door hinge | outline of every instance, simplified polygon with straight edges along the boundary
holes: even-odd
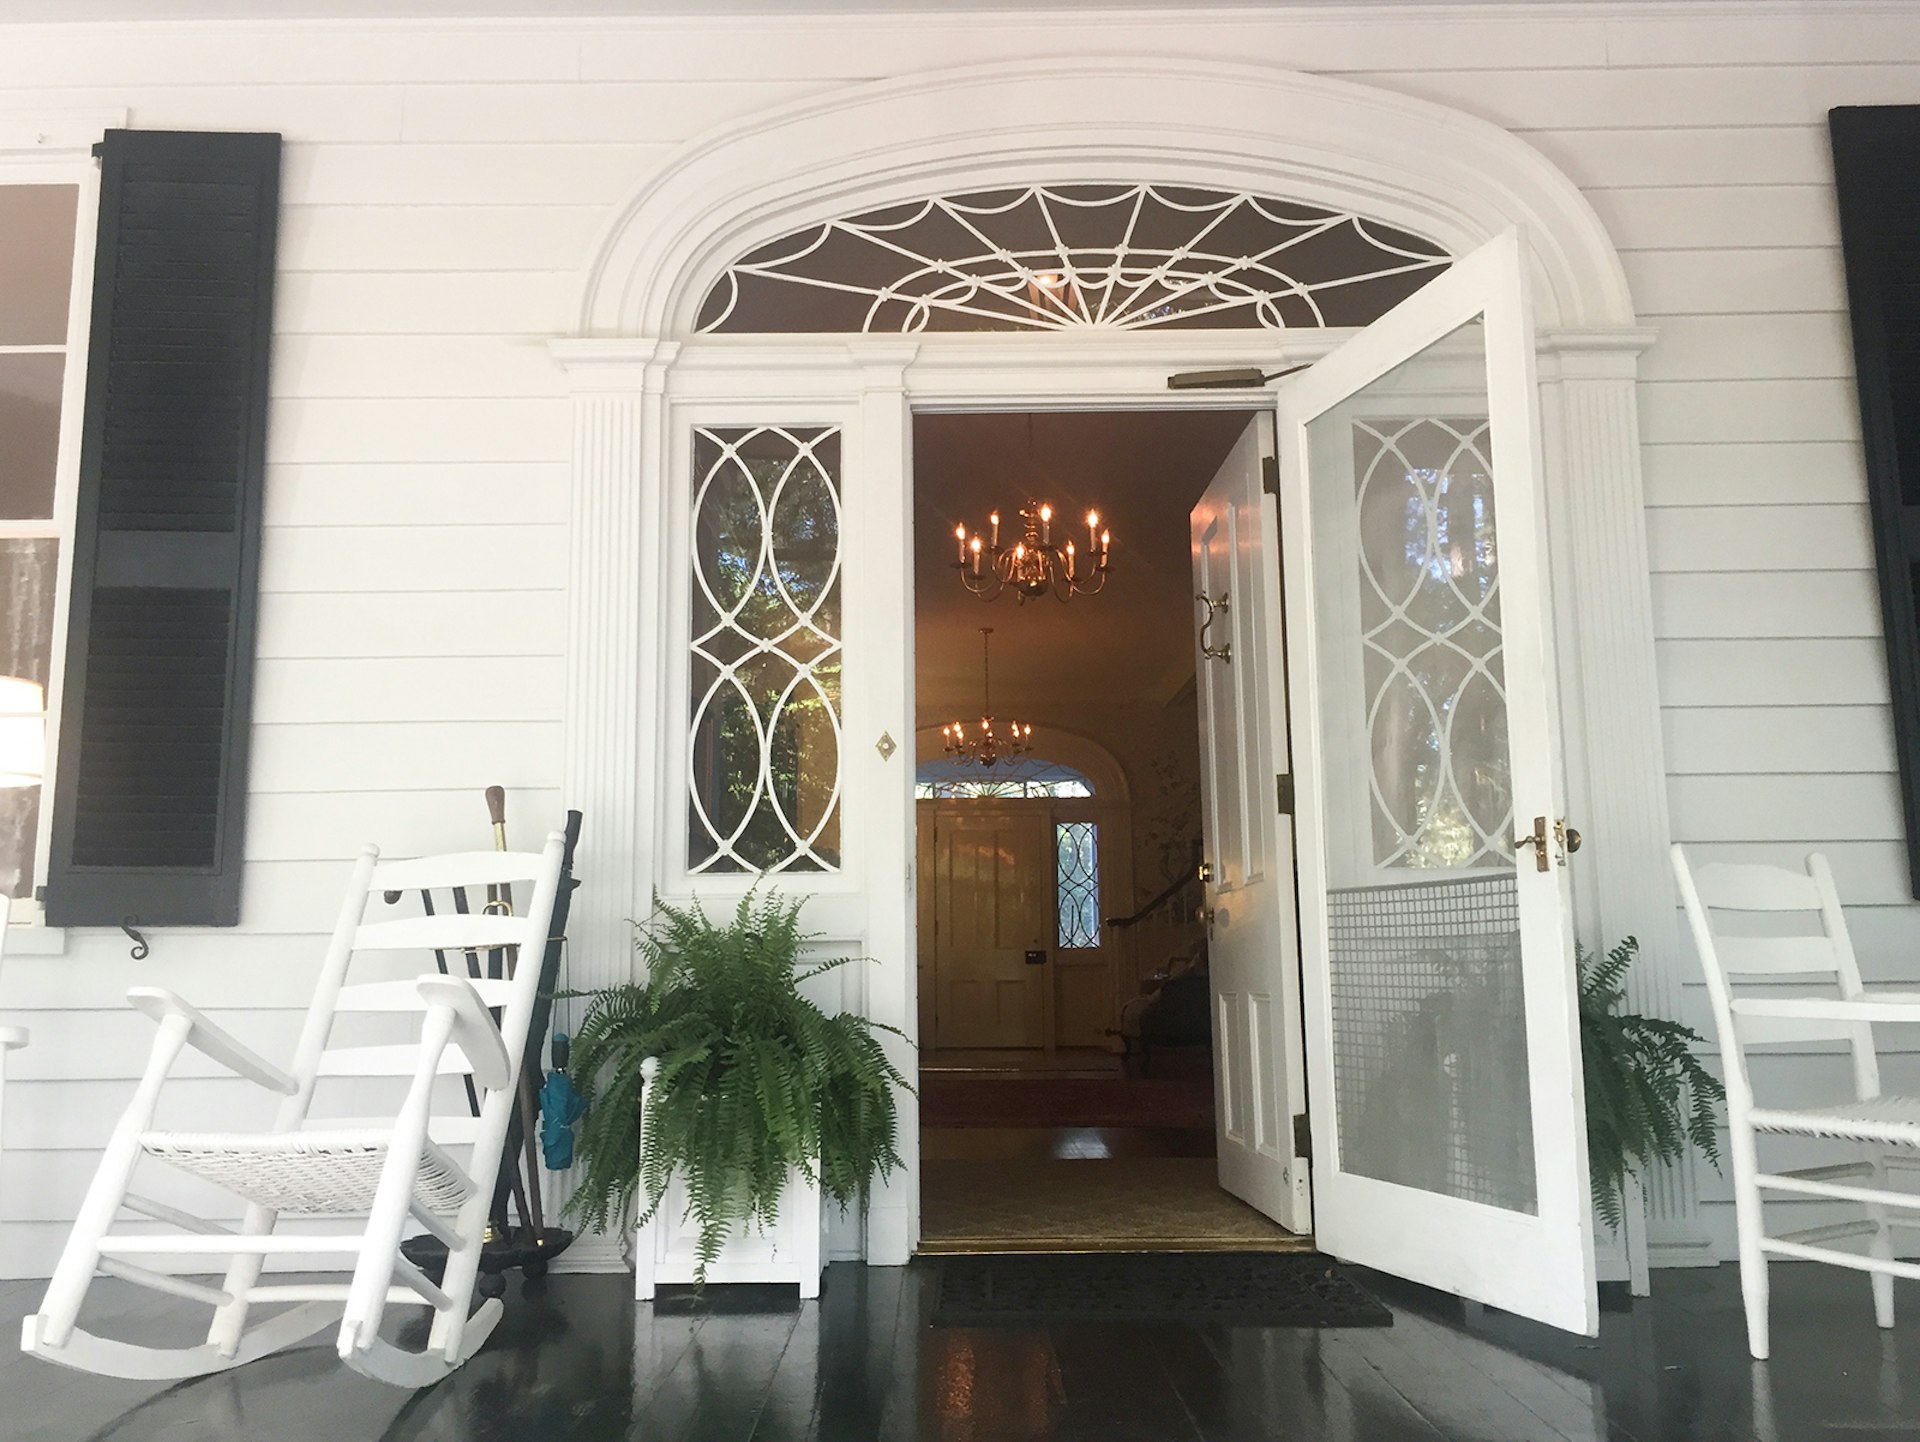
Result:
[[[1308,1114],[1294,1114],[1292,1119],[1294,1156],[1310,1165],[1312,1161],[1312,1139],[1310,1121]]]
[[[1262,489],[1266,494],[1278,496],[1279,491],[1280,474],[1277,456],[1264,456],[1262,460]]]
[[[1294,815],[1295,801],[1295,792],[1293,779],[1290,774],[1276,774],[1277,809],[1279,814],[1289,816]]]

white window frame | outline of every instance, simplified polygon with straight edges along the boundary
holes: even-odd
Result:
[[[90,332],[96,233],[100,195],[99,172],[90,148],[104,130],[125,124],[124,112],[110,115],[44,118],[38,127],[0,116],[0,185],[72,185],[78,190],[66,338],[61,346],[0,346],[0,354],[61,352],[64,356],[53,513],[48,521],[0,521],[0,537],[55,539],[59,544],[52,646],[46,700],[46,751],[36,838],[33,883],[29,896],[15,901],[9,917],[12,950],[64,950],[64,935],[46,926],[38,892],[46,883],[51,850],[52,790],[58,766],[58,747],[73,577],[74,536]]]

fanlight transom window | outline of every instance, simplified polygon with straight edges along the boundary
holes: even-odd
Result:
[[[1095,787],[1089,775],[1062,763],[1029,755],[985,769],[949,758],[937,757],[921,761],[916,768],[915,794],[918,799],[977,800],[1016,799],[1077,799],[1094,797]]]
[[[814,225],[760,246],[727,269],[703,300],[695,326],[700,333],[883,333],[1154,328],[1274,329],[1363,326],[1445,270],[1451,257],[1433,241],[1358,215],[1244,192],[1171,185],[1106,183],[1013,187],[920,199]]]

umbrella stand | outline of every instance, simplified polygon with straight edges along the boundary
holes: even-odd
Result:
[[[551,1017],[552,994],[558,973],[572,893],[579,883],[572,873],[582,817],[579,811],[567,812],[562,869],[532,1015],[520,1075],[520,1106],[510,1117],[488,1238],[483,1245],[476,1288],[483,1297],[500,1297],[506,1289],[505,1272],[518,1268],[526,1280],[538,1279],[575,1238],[572,1230],[545,1226],[540,1202],[538,1158],[533,1129],[538,1090],[533,1078],[545,1075],[540,1056]],[[437,1284],[444,1273],[447,1248],[436,1237],[425,1233],[402,1241],[402,1254]],[[495,786],[486,794],[498,849],[505,849],[504,790]],[[505,887],[489,896],[488,907],[511,909],[511,896]],[[509,1226],[507,1204],[509,1193],[520,1216],[520,1227]],[[467,955],[471,974],[480,975],[479,956]],[[465,893],[455,894],[456,910],[466,911]],[[496,952],[488,970],[498,970],[503,962]],[[435,955],[443,971],[448,970],[444,957]]]

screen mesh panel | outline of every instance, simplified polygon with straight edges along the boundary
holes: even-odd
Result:
[[[1443,881],[1338,889],[1328,891],[1334,1066],[1341,1170],[1518,1212],[1537,1210],[1516,882],[1509,871]]]

